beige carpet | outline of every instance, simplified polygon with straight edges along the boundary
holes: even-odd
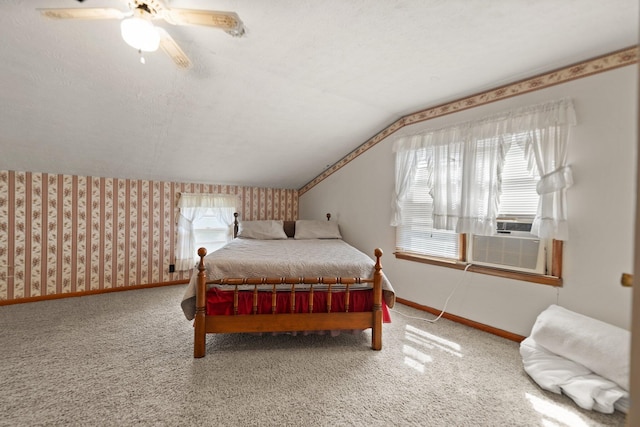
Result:
[[[198,426],[545,426],[576,427],[624,425],[624,414],[606,415],[579,409],[569,398],[540,390],[523,371],[517,344],[443,319],[433,324],[392,313],[393,323],[384,325],[382,352],[370,351],[370,334],[330,336],[288,336],[220,335],[208,337],[206,358],[192,359],[192,328],[179,309],[183,285],[0,307],[0,426]],[[401,305],[397,310],[410,316],[433,317]]]

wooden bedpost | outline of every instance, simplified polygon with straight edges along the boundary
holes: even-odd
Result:
[[[382,346],[382,326],[383,322],[382,309],[382,272],[381,257],[384,253],[380,248],[376,248],[374,252],[376,257],[373,290],[373,316],[372,339],[372,349],[377,350],[381,350]]]
[[[239,230],[239,226],[238,217],[239,216],[238,212],[235,212],[234,215],[234,223],[233,236],[234,240],[237,236]]]
[[[207,253],[206,248],[202,247],[198,249],[198,255],[200,259],[198,266],[197,284],[196,291],[196,304],[194,326],[194,357],[199,358],[204,357],[206,352],[205,312],[206,298],[206,277],[204,259]]]

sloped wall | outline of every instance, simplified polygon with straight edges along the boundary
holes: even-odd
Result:
[[[180,192],[237,194],[241,203],[241,217],[246,220],[269,219],[293,220],[297,218],[298,200],[297,190],[291,190],[223,185],[198,184],[62,175],[30,172],[0,171],[0,303],[24,299],[184,280],[190,276],[188,272],[169,273],[169,264],[173,263],[176,236],[177,202]]]
[[[633,272],[633,242],[637,135],[638,67],[633,63],[604,72],[592,73],[560,83],[556,79],[538,89],[486,103],[468,103],[475,107],[440,116],[436,108],[433,117],[407,125],[405,119],[397,130],[371,142],[358,154],[346,158],[336,170],[329,171],[300,191],[300,217],[319,218],[317,212],[330,211],[339,223],[345,240],[371,256],[375,247],[383,249],[382,267],[400,298],[440,310],[446,307],[448,313],[526,337],[538,314],[551,304],[559,304],[569,309],[627,329],[631,327],[631,289],[620,286],[620,274]],[[564,246],[563,273],[564,285],[560,288],[429,265],[394,258],[395,228],[390,226],[392,197],[395,181],[393,143],[398,136],[426,129],[434,129],[564,97],[573,98],[578,122],[573,131],[567,160],[573,169],[575,183],[567,192],[569,211],[569,239]],[[608,59],[599,61],[596,69],[602,71]],[[506,93],[517,93],[517,87],[506,87]],[[466,100],[455,101],[466,106]]]

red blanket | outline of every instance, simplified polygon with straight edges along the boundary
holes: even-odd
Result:
[[[207,291],[206,315],[233,315],[233,308],[234,292],[213,288]],[[350,292],[349,311],[356,312],[371,311],[373,306],[373,294],[371,290],[356,290]],[[245,315],[253,313],[253,291],[240,291],[238,295],[238,314]],[[258,292],[257,314],[272,314],[272,292]],[[291,292],[276,292],[276,313],[291,313]],[[313,291],[313,313],[327,312],[327,291]],[[295,295],[295,313],[309,313],[309,292],[297,291]],[[331,312],[345,312],[345,292],[333,292],[331,296]],[[383,299],[382,304],[383,320],[386,324],[391,321],[387,305]]]

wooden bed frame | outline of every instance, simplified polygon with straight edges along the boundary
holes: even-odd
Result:
[[[379,351],[382,347],[382,326],[383,322],[382,305],[382,268],[380,259],[383,253],[381,249],[375,249],[375,271],[372,278],[315,277],[273,277],[251,278],[229,278],[207,281],[204,258],[207,252],[205,248],[200,248],[197,253],[200,258],[198,266],[194,328],[194,358],[204,357],[206,353],[206,333],[244,333],[334,330],[360,330],[372,328],[372,339],[371,348]],[[308,313],[294,313],[291,307],[291,313],[275,313],[276,297],[276,285],[291,285],[291,301],[295,301],[295,284],[321,284],[328,285],[327,312],[313,312],[313,303],[311,302]],[[208,284],[216,284],[235,285],[233,315],[220,315],[210,316],[206,315],[206,292]],[[373,306],[371,311],[361,312],[349,312],[349,285],[357,283],[371,283],[373,287]],[[238,315],[238,289],[239,285],[253,285],[253,314]],[[258,285],[272,285],[272,314],[257,314]],[[331,286],[335,284],[346,285],[345,297],[345,312],[331,312]],[[310,294],[312,302],[313,286],[311,286]]]

